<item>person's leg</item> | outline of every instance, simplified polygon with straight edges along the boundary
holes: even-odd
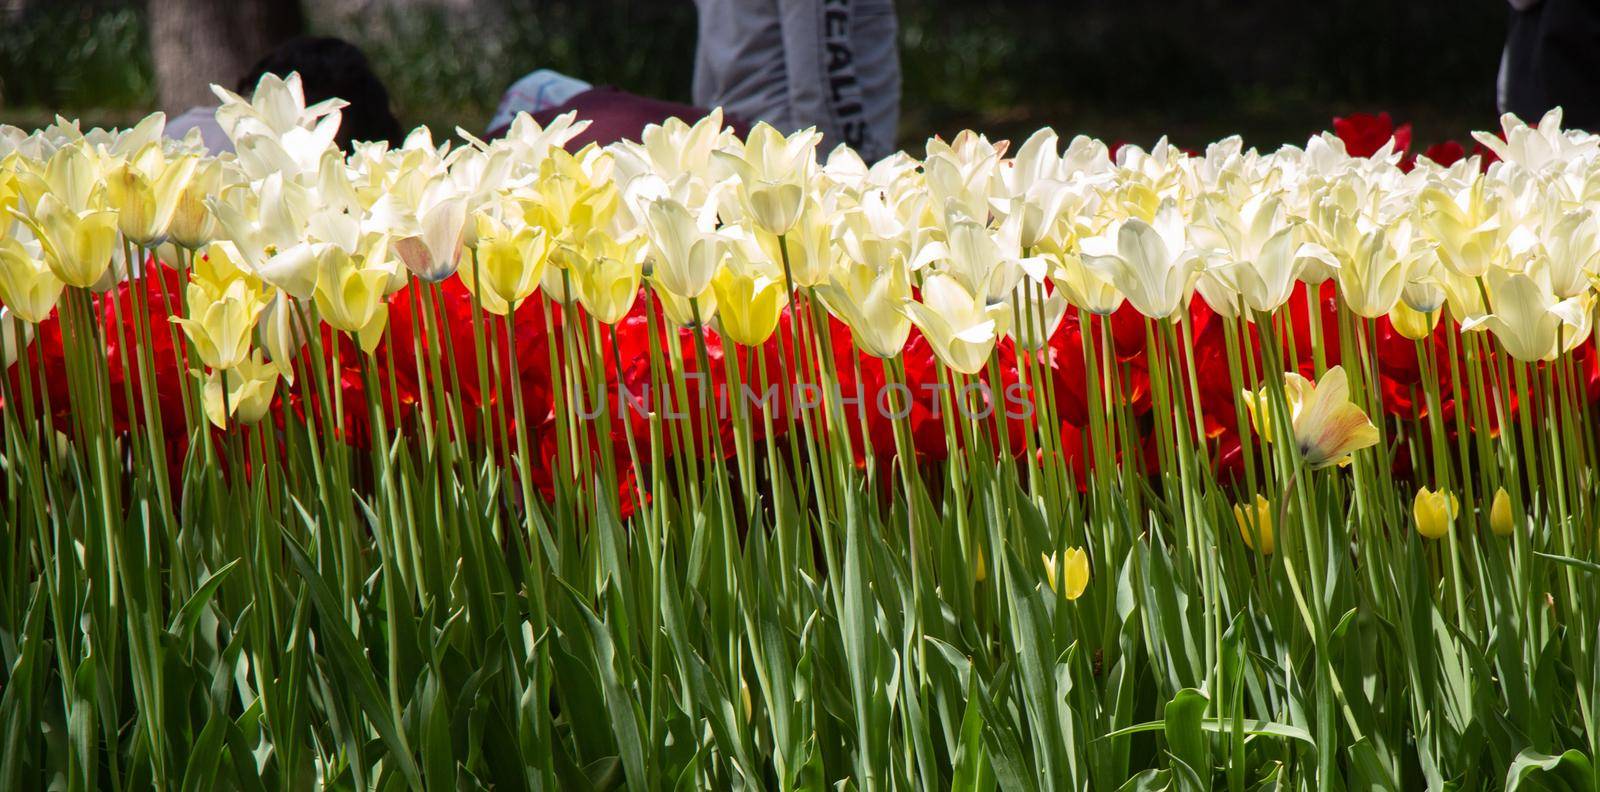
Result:
[[[1535,54],[1542,110],[1560,105],[1563,109],[1563,127],[1600,131],[1600,4],[1592,0],[1545,0],[1541,3],[1540,36]],[[1533,124],[1539,116],[1534,114],[1523,119]]]
[[[694,104],[707,108],[718,107],[746,122],[766,121],[782,128],[789,128],[791,118],[784,48],[785,44],[777,0],[695,0],[699,18],[692,97]]]
[[[1511,10],[1509,17],[1507,43],[1503,54],[1498,89],[1499,108],[1501,112],[1513,113],[1526,120],[1536,121],[1548,106],[1544,98],[1542,82],[1538,73],[1536,57],[1541,36],[1541,15],[1544,7],[1542,3],[1525,10]]]
[[[868,162],[875,161],[897,150],[901,92],[901,73],[897,41],[898,29],[893,0],[853,0],[851,38],[855,45],[856,75],[860,81],[866,129],[859,152]]]

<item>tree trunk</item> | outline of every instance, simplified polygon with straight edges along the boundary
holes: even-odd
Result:
[[[273,47],[303,31],[304,20],[298,0],[151,0],[148,5],[151,44],[160,108],[173,114],[194,106],[215,104],[208,85],[216,83],[232,89],[239,78]]]

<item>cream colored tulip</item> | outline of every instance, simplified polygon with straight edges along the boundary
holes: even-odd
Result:
[[[955,278],[942,274],[934,274],[923,281],[920,302],[908,301],[902,305],[911,322],[917,325],[938,357],[945,365],[962,374],[973,375],[982,370],[999,337],[1009,330],[1011,319],[1009,307],[1004,305],[986,306],[980,297],[975,297]]]
[[[0,239],[0,303],[25,322],[32,324],[43,321],[54,310],[65,285],[45,263],[40,245],[31,239],[27,243],[15,238]]]
[[[280,371],[270,363],[263,362],[260,350],[255,350],[234,369],[214,371],[204,377],[202,397],[203,405],[208,420],[219,429],[227,428],[230,417],[243,425],[257,424],[267,414],[273,399]]]
[[[1284,389],[1296,448],[1309,467],[1315,469],[1348,464],[1354,451],[1375,445],[1378,440],[1378,430],[1361,408],[1350,401],[1347,376],[1342,366],[1333,366],[1325,372],[1320,382],[1313,383],[1295,372],[1284,373]],[[1260,390],[1243,394],[1254,427],[1264,441],[1273,442],[1278,429],[1271,410],[1270,394],[1264,385]]]
[[[118,212],[119,229],[127,239],[142,247],[152,247],[166,238],[184,191],[197,165],[198,157],[182,156],[168,160],[159,143],[151,143],[106,174],[106,193],[110,206]]]
[[[904,266],[892,264],[882,271],[863,263],[851,261],[836,269],[829,283],[818,287],[818,293],[833,314],[850,327],[854,345],[871,356],[886,359],[899,355],[909,337],[911,323],[902,307],[912,296]]]
[[[756,125],[743,145],[734,145],[731,150],[718,150],[713,154],[734,173],[739,183],[738,194],[745,213],[761,231],[778,236],[786,235],[798,220],[805,201],[805,187],[815,166],[815,149],[820,136],[814,129],[803,130],[786,137],[765,122]]]
[[[1187,244],[1184,222],[1175,205],[1169,201],[1160,206],[1153,224],[1133,217],[1117,226],[1114,252],[1096,240],[1084,240],[1083,245],[1083,263],[1103,278],[1110,281],[1141,314],[1154,319],[1171,319],[1187,306],[1202,266],[1200,259]]]
[[[712,279],[726,254],[726,240],[717,234],[702,229],[701,224],[704,220],[697,219],[680,203],[670,200],[658,200],[649,205],[646,221],[646,230],[655,253],[651,277],[653,283],[666,292],[684,299],[704,293],[709,287]]]

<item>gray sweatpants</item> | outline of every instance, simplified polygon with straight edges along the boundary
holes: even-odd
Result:
[[[870,162],[895,151],[901,87],[893,0],[695,0],[700,18],[692,98],[698,106],[718,107],[751,123],[766,121],[785,133],[815,125],[824,135],[823,152],[843,141]]]

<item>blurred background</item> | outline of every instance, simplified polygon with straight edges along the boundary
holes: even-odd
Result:
[[[915,151],[929,134],[974,128],[998,137],[1017,137],[1043,125],[1146,145],[1165,133],[1178,145],[1195,146],[1235,132],[1260,148],[1304,139],[1341,113],[1387,111],[1412,125],[1418,146],[1497,126],[1493,85],[1507,26],[1506,4],[1497,0],[1324,0],[1310,4],[1280,0],[897,0],[904,81],[900,141]],[[692,0],[5,0],[0,0],[0,121],[26,127],[47,124],[57,112],[90,125],[125,124],[156,108],[175,113],[208,99],[207,82],[231,85],[271,45],[303,32],[345,37],[367,50],[405,125],[428,124],[441,136],[458,125],[481,132],[504,88],[532,69],[549,68],[637,93],[688,102],[696,31]]]

